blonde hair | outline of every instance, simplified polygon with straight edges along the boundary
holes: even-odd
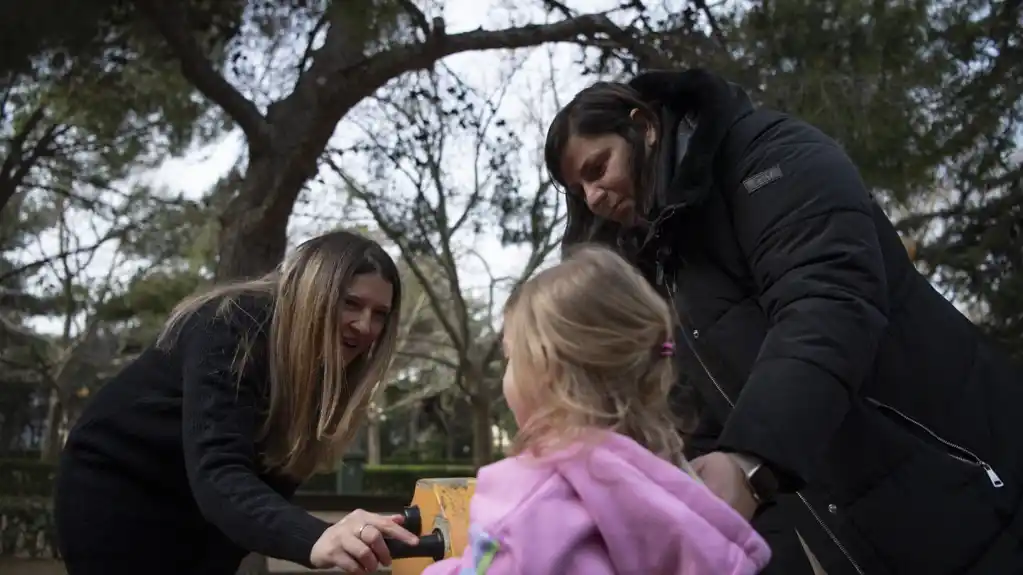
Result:
[[[628,436],[666,460],[682,465],[682,442],[677,421],[669,407],[668,394],[675,382],[672,358],[664,353],[664,346],[673,341],[674,323],[668,305],[632,266],[610,250],[592,244],[574,248],[561,264],[545,270],[523,284],[505,306],[505,336],[510,348],[511,369],[517,380],[516,392],[532,413],[521,425],[513,446],[514,453],[529,451],[537,455],[551,447],[579,439],[578,435],[588,429],[603,428]]]
[[[393,261],[376,242],[348,232],[334,232],[304,242],[276,270],[260,278],[220,285],[182,301],[173,311],[158,339],[157,346],[167,350],[174,345],[186,321],[205,305],[218,302],[216,314],[226,317],[244,296],[261,296],[274,301],[265,350],[254,349],[258,333],[244,334],[234,361],[234,370],[240,380],[246,367],[263,353],[268,359],[269,409],[256,441],[264,441],[265,451],[261,456],[263,464],[299,481],[334,465],[364,422],[371,397],[387,370],[395,348],[401,296],[400,276]],[[380,337],[366,354],[344,366],[341,315],[350,282],[356,275],[378,273],[393,286],[392,307]],[[267,326],[258,326],[257,333]]]

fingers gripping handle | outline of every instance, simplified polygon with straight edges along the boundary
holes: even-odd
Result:
[[[403,518],[402,526],[408,531],[417,535],[421,534],[422,526],[422,518],[418,506],[404,507],[402,514]]]
[[[393,559],[416,558],[420,557],[432,559],[438,561],[444,558],[446,550],[446,543],[440,530],[434,528],[433,533],[421,536],[418,545],[410,545],[397,539],[385,538],[385,543]],[[422,519],[420,511],[417,506],[404,507],[402,526],[411,533],[420,534],[422,530]]]
[[[443,559],[445,555],[446,547],[443,535],[439,529],[435,529],[432,534],[420,536],[418,545],[410,545],[400,540],[389,538],[385,538],[385,543],[393,559],[415,558],[420,557],[431,558],[435,561],[439,561]]]

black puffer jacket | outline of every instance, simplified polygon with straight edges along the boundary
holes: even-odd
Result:
[[[660,192],[666,203],[641,245],[637,261],[671,294],[684,327],[679,348],[683,376],[695,390],[700,412],[699,427],[689,441],[694,454],[717,450],[751,453],[766,461],[784,480],[787,495],[754,522],[774,548],[775,559],[767,572],[791,575],[811,572],[798,538],[804,539],[830,575],[864,573],[872,575],[1023,574],[1023,372],[984,342],[977,330],[916,271],[889,220],[868,193],[854,165],[836,142],[803,121],[753,107],[743,91],[703,71],[643,74],[632,82],[648,99],[664,103],[667,126],[694,109],[698,125],[679,164],[676,149],[661,150],[669,184]]]

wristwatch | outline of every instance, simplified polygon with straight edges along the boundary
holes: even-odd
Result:
[[[779,482],[776,475],[758,459],[738,453],[732,453],[731,455],[737,463],[744,474],[748,486],[758,506],[773,502],[779,490]]]
[[[762,463],[758,463],[749,471],[744,470],[747,482],[751,492],[758,506],[773,502],[778,493],[779,487],[779,482],[776,476],[770,469]]]

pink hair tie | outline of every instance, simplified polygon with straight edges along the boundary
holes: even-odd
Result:
[[[675,350],[675,346],[674,342],[668,341],[661,344],[661,357],[673,357]]]

